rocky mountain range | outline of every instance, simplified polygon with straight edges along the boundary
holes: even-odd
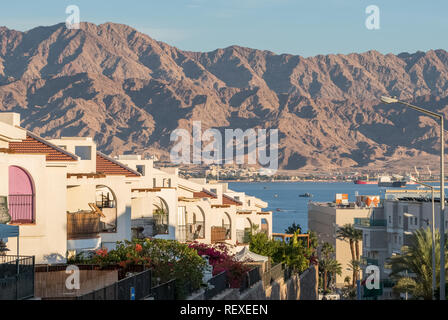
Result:
[[[0,111],[21,112],[22,126],[44,137],[77,136],[93,136],[101,151],[114,155],[125,152],[156,154],[165,159],[171,147],[170,134],[176,128],[191,129],[192,121],[201,119],[203,128],[252,128],[279,129],[279,152],[281,169],[330,170],[341,168],[400,168],[421,165],[437,168],[439,134],[435,120],[399,105],[383,105],[378,98],[382,95],[392,95],[448,116],[448,52],[441,50],[393,55],[370,51],[363,53],[323,55],[308,58],[235,46],[208,52],[188,52],[158,41],[128,26],[112,23],[101,24],[82,23],[80,30],[68,30],[64,24],[35,28],[24,33],[0,26]]]

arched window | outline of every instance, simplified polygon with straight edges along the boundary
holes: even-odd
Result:
[[[8,199],[9,213],[11,217],[11,223],[22,224],[30,224],[35,222],[35,216],[34,199],[35,197],[33,183],[29,174],[21,168],[16,166],[9,166],[9,194]]]

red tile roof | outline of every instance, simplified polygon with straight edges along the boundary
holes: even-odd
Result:
[[[201,190],[203,191],[198,192],[194,192],[193,195],[194,198],[217,198],[216,194],[213,193],[205,189]]]
[[[46,154],[46,161],[77,161],[78,157],[72,153],[68,152],[61,148],[30,132],[27,132],[26,139],[19,142],[9,142],[9,148],[13,153],[20,154]]]
[[[223,195],[223,205],[238,205],[236,206],[242,205],[242,202],[239,201],[231,197],[224,194]]]
[[[108,175],[124,175],[127,177],[138,177],[142,175],[136,171],[135,171],[121,163],[105,155],[100,152],[97,152],[96,161],[96,172],[101,173]]]

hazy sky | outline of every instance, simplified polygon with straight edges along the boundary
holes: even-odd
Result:
[[[10,28],[23,31],[39,26],[64,22],[67,17],[65,10],[68,5],[77,5],[80,9],[81,21],[87,21],[99,24],[106,22],[115,22],[129,25],[157,39],[184,50],[199,51],[208,51],[233,45],[237,45],[260,49],[270,50],[276,53],[288,53],[309,56],[320,54],[362,52],[374,49],[384,53],[414,52],[420,50],[425,51],[431,49],[448,49],[448,0],[411,0],[407,1],[397,0],[239,0],[114,0],[105,1],[99,0],[20,0],[10,1],[2,0],[0,10],[0,24]],[[365,22],[369,15],[365,12],[368,5],[376,5],[380,11],[380,30],[370,30],[366,28]]]

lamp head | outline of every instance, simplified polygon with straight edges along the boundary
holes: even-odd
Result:
[[[398,99],[393,97],[383,96],[381,97],[381,101],[387,104],[396,103],[398,102]]]

